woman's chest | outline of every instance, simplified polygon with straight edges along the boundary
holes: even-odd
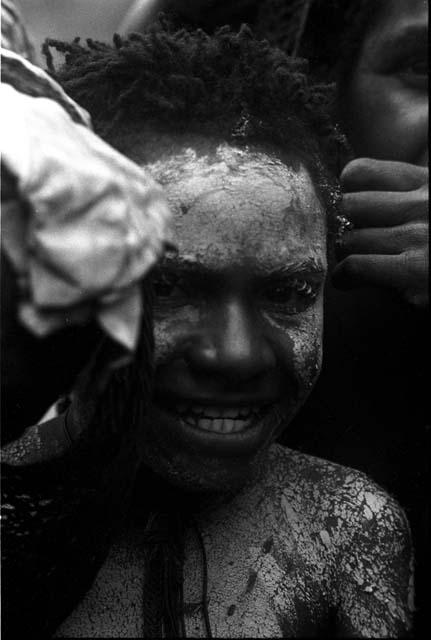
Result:
[[[212,522],[188,527],[184,542],[184,561],[182,567],[182,598],[184,606],[184,624],[187,637],[245,637],[302,637],[315,635],[324,625],[330,610],[330,583],[327,559],[322,551],[322,545],[305,535],[301,540],[288,529],[275,528],[272,519],[229,518],[225,515]],[[148,579],[148,548],[143,543],[142,532],[134,531],[124,536],[113,548],[90,590],[79,605],[57,632],[57,637],[143,637],[148,625],[148,616],[152,616],[148,587],[158,583]],[[161,581],[163,593],[163,575]]]
[[[208,637],[208,623],[213,637],[283,637],[312,636],[324,626],[330,611],[331,591],[328,564],[319,555],[310,539],[309,555],[292,540],[290,544],[280,539],[279,532],[274,532],[272,528],[255,526],[247,530],[237,531],[228,530],[224,536],[219,530],[208,529],[200,540],[187,540],[184,568],[184,597],[186,630],[188,637]]]

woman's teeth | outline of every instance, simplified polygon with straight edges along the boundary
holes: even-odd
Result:
[[[235,433],[245,430],[253,424],[258,416],[262,415],[262,407],[225,407],[193,406],[181,404],[174,407],[181,419],[190,426],[207,431],[226,434]]]

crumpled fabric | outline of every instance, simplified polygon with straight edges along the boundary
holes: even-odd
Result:
[[[35,54],[33,45],[30,40],[23,24],[21,13],[11,0],[2,0],[1,5],[1,41],[2,47],[11,50],[30,61],[35,62]]]
[[[73,121],[65,108],[52,99],[23,93],[10,84],[1,83],[2,116],[1,121],[2,165],[6,187],[2,196],[2,247],[17,272],[22,296],[19,307],[19,317],[24,326],[36,335],[44,336],[57,329],[96,318],[108,335],[132,351],[137,343],[142,310],[138,283],[161,256],[171,238],[169,209],[161,188],[141,168],[105,143],[86,126]],[[53,82],[42,70],[37,68],[37,75],[43,74]],[[27,70],[33,65],[25,61]]]
[[[61,105],[74,122],[84,125],[92,129],[91,119],[89,113],[68,96],[61,86],[50,76],[42,69],[20,55],[13,51],[6,49],[3,44],[3,35],[2,38],[2,45],[0,49],[1,55],[1,82],[12,86],[21,93],[35,97],[40,97],[51,98]]]

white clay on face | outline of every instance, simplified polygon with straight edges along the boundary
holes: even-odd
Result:
[[[145,445],[150,465],[175,482],[191,478],[195,484],[211,487],[229,486],[231,479],[236,486],[253,472],[262,453],[309,393],[320,368],[322,329],[322,288],[304,304],[305,294],[293,295],[295,303],[299,298],[300,311],[289,303],[273,304],[267,294],[280,280],[288,291],[294,278],[323,282],[326,269],[326,216],[309,172],[300,162],[284,161],[275,154],[255,148],[241,148],[226,144],[177,145],[170,139],[166,152],[160,151],[160,160],[145,165],[155,179],[163,185],[174,214],[174,238],[178,252],[166,256],[159,266],[155,279],[157,294],[154,316],[157,406],[163,407],[165,388],[170,397],[186,398],[219,396],[218,385],[226,369],[218,369],[219,355],[226,347],[225,319],[235,308],[235,316],[256,341],[257,351],[269,349],[274,363],[269,370],[261,369],[258,378],[259,392],[271,395],[272,417],[266,422],[259,440],[260,448],[241,459],[241,464],[229,465],[221,458],[207,454],[202,459],[183,441],[172,444],[172,437],[154,423],[154,443]],[[208,370],[200,358],[203,343],[215,354],[215,362]],[[233,370],[226,374],[231,381],[237,379]],[[245,334],[238,334],[235,344],[241,344]],[[139,148],[130,155],[139,162]],[[220,388],[232,389],[232,385],[221,384]],[[222,401],[229,404],[229,396]]]
[[[186,149],[166,161],[160,161],[146,166],[152,174],[164,186],[174,212],[176,239],[179,245],[180,253],[189,255],[191,259],[211,261],[212,256],[219,267],[220,258],[230,262],[236,259],[242,260],[248,254],[265,262],[277,252],[280,262],[287,262],[294,257],[294,252],[301,253],[305,242],[318,258],[325,252],[325,219],[309,174],[303,166],[292,168],[276,157],[260,151],[253,151],[232,147],[226,143],[218,146],[210,155],[199,155],[192,149]]]
[[[175,212],[176,234],[181,260],[191,265],[198,262],[211,268],[236,264],[252,259],[263,270],[276,264],[283,266],[303,256],[305,245],[309,255],[326,266],[325,224],[324,215],[309,174],[303,166],[293,169],[277,158],[259,151],[247,151],[221,143],[211,156],[199,156],[194,149],[186,149],[166,162],[160,161],[149,166],[155,178],[165,183],[165,189]],[[322,319],[322,300],[304,319],[300,331],[292,332],[290,318],[276,318],[268,312],[264,312],[265,319],[280,331],[290,332],[298,368],[304,368],[304,355],[319,342]],[[199,311],[190,306],[178,312],[177,320],[164,321],[164,339],[168,339],[169,325],[173,331],[184,322],[198,322]],[[317,350],[318,364],[313,372],[313,381],[320,366],[321,354],[320,346]],[[304,381],[307,387],[311,384],[309,380],[310,372],[304,370]],[[155,330],[160,334],[162,327]],[[158,348],[162,349],[161,339]]]

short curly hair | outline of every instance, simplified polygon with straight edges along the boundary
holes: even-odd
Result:
[[[165,0],[164,5],[166,11],[181,25],[202,26],[211,32],[225,23],[235,27],[245,22],[250,25],[258,37],[267,39],[271,45],[279,47],[289,55],[299,55],[309,59],[311,68],[318,77],[340,82],[349,74],[354,63],[365,32],[384,6],[382,0],[243,0],[236,2],[229,0],[208,0],[200,4],[190,3],[186,0]]]
[[[326,84],[312,84],[307,77],[307,63],[304,59],[290,58],[279,49],[271,47],[267,41],[256,39],[248,27],[242,26],[237,32],[226,26],[209,35],[200,29],[192,30],[185,28],[177,30],[161,16],[158,23],[142,34],[131,34],[126,40],[115,34],[113,45],[87,40],[86,46],[81,45],[79,39],[69,43],[48,39],[44,46],[48,69],[63,86],[69,95],[90,112],[96,132],[115,145],[119,130],[141,122],[159,131],[186,131],[232,140],[239,144],[269,143],[282,150],[295,153],[304,160],[316,180],[328,209],[333,209],[338,198],[338,191],[334,178],[345,150],[344,138],[332,122],[330,112],[333,96],[333,87]],[[57,70],[53,63],[52,49],[64,53],[65,63]]]

